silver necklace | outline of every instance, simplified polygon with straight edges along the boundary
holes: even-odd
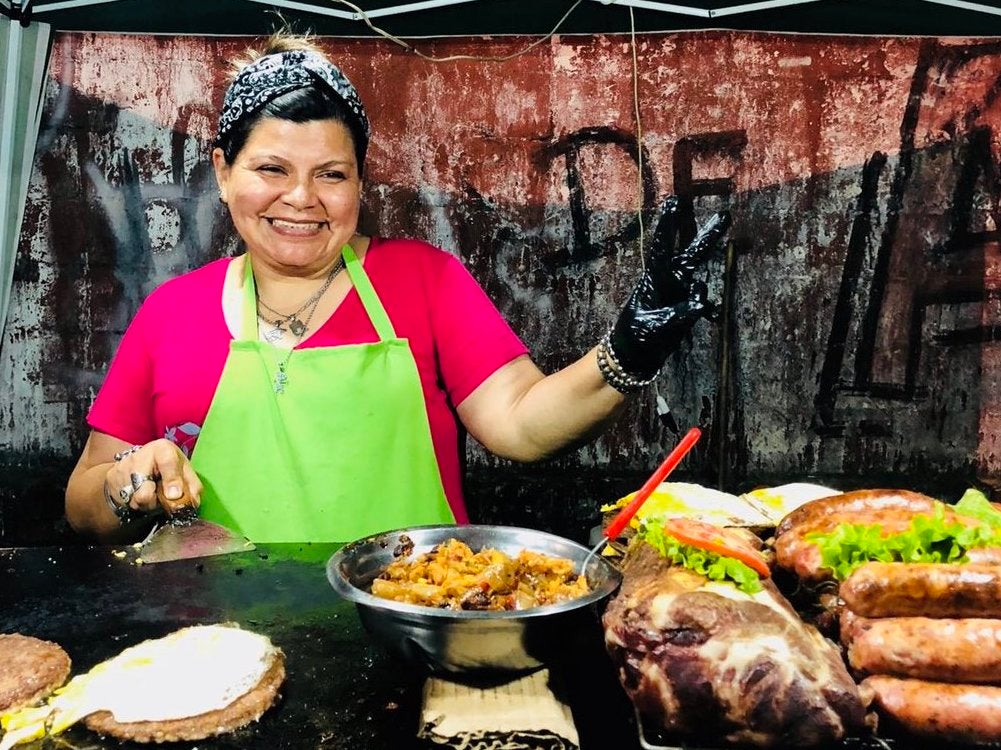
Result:
[[[317,303],[329,287],[337,274],[344,266],[343,254],[337,260],[328,273],[322,285],[295,311],[289,314],[282,313],[267,305],[260,296],[255,292],[258,309],[257,313],[260,320],[272,326],[271,330],[263,333],[266,341],[273,344],[284,336],[284,326],[288,325],[288,329],[296,338],[301,338],[305,332],[309,321],[304,322],[300,317],[306,309],[312,305],[314,310]],[[272,320],[268,319],[261,313],[260,308],[264,309],[277,317]]]
[[[295,343],[278,362],[278,366],[273,381],[273,390],[276,395],[280,395],[284,393],[289,381],[288,374],[288,367],[290,359],[295,347],[300,343],[318,306],[320,297],[317,296],[307,314],[301,328],[297,333],[293,332],[296,338]]]

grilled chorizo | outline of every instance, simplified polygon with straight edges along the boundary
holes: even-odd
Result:
[[[848,662],[858,674],[881,674],[952,683],[1001,684],[1001,619],[975,618],[939,618],[917,617],[867,618],[857,616],[849,610],[842,610],[840,621],[841,639],[847,650]]]
[[[832,577],[831,571],[820,568],[821,558],[816,542],[806,538],[815,533],[831,533],[841,524],[851,524],[882,527],[882,535],[888,536],[908,530],[915,517],[922,515],[930,515],[934,507],[924,512],[892,507],[867,511],[858,511],[844,516],[822,515],[809,522],[803,522],[775,538],[774,547],[777,563],[780,567],[795,572],[801,579],[814,582],[828,580]],[[960,515],[943,505],[945,522],[972,525],[980,523],[977,519]],[[979,560],[990,559],[986,553],[979,553]]]
[[[981,564],[1001,565],[1001,547],[981,547],[967,550],[966,555],[970,563]]]
[[[822,519],[830,517],[840,518],[840,522],[856,522],[848,517],[861,513],[890,509],[898,509],[913,512],[927,512],[932,510],[937,501],[929,496],[906,490],[870,489],[849,492],[808,502],[786,515],[780,522],[776,529],[776,536],[781,535],[801,525],[814,526]]]
[[[838,526],[845,523],[882,526],[885,535],[903,531],[910,527],[915,512],[901,508],[888,508],[880,510],[857,512],[847,517],[827,515],[818,517],[810,523],[803,523],[776,537],[774,543],[776,562],[780,567],[794,572],[800,579],[813,582],[832,579],[831,570],[821,568],[821,554],[816,542],[808,539],[807,536],[814,533],[830,533]]]
[[[866,678],[862,683],[862,689],[873,694],[875,704],[881,712],[912,733],[934,739],[973,744],[1001,741],[1001,687],[978,685],[950,684],[879,675]]]
[[[981,618],[1001,617],[1001,565],[974,563],[960,564],[932,563],[868,562],[856,568],[840,586],[839,592],[847,607],[856,614],[868,617],[922,616],[932,618]]]

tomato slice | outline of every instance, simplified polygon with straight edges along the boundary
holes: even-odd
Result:
[[[735,559],[745,564],[764,578],[770,577],[770,569],[764,556],[748,542],[732,531],[698,520],[679,517],[668,519],[664,525],[664,530],[681,543],[719,555]]]

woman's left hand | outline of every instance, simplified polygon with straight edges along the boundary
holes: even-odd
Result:
[[[694,239],[680,251],[675,249],[677,198],[667,199],[651,245],[650,255],[644,272],[610,332],[609,341],[613,355],[626,375],[646,380],[660,370],[668,356],[676,349],[698,319],[705,316],[712,306],[706,299],[707,290],[704,283],[696,281],[695,274],[713,252],[721,248],[730,222],[728,213],[717,213],[700,227]]]

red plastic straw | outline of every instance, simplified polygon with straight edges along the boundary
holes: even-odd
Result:
[[[641,488],[627,506],[621,510],[603,532],[608,541],[617,538],[643,504],[658,486],[673,470],[701,437],[700,428],[692,427]]]

